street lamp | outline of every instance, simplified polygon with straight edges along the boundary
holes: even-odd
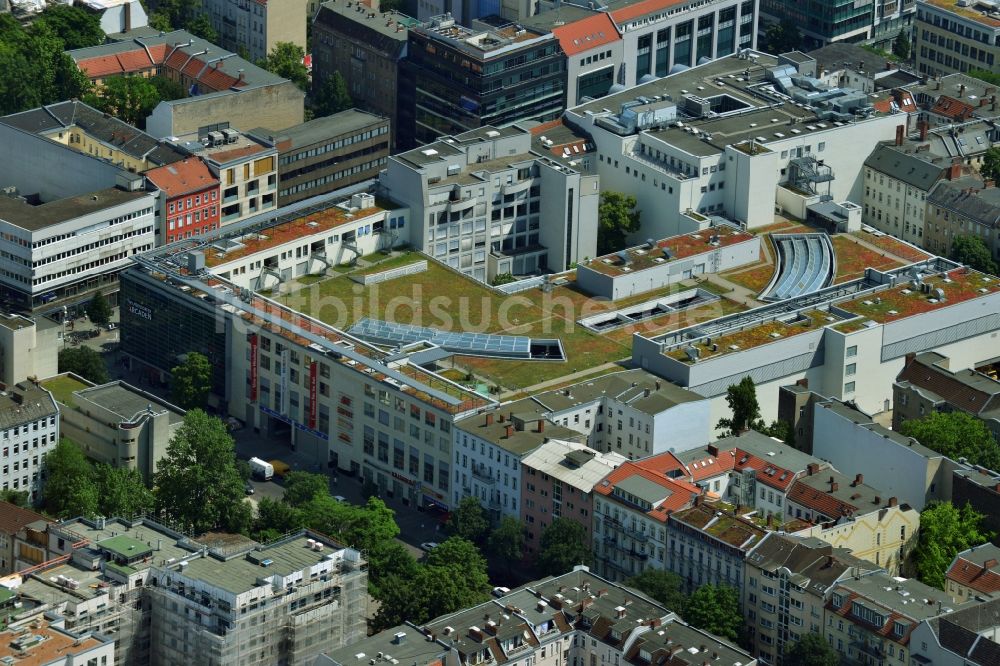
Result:
[[[65,349],[66,341],[66,324],[68,317],[68,309],[65,304],[62,308],[63,319],[62,320],[62,338],[63,336],[62,345]]]

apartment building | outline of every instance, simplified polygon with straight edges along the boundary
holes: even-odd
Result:
[[[625,580],[638,574],[646,568],[664,569],[668,564],[666,525],[671,514],[691,505],[703,491],[683,478],[675,458],[668,452],[641,460],[624,462],[595,486],[593,492],[593,549],[596,569],[604,576],[613,580]]]
[[[399,142],[399,127],[411,124],[414,110],[400,104],[399,92],[404,82],[400,77],[400,65],[408,52],[408,27],[418,24],[416,20],[395,11],[381,13],[360,2],[348,0],[330,0],[321,4],[312,24],[313,88],[314,94],[335,71],[343,77],[355,108],[389,119],[391,151],[413,147]]]
[[[1000,660],[1000,642],[996,637],[997,624],[996,614],[1000,609],[1000,600],[991,600],[949,614],[922,621],[912,632],[910,640],[910,651],[914,661],[944,666],[988,666]]]
[[[51,519],[33,511],[3,500],[0,504],[0,576],[4,576],[38,564],[45,560],[45,550],[46,542],[45,531]]]
[[[473,29],[461,25],[449,14],[433,17],[428,24],[410,27],[408,51],[401,68],[405,85],[400,92],[399,105],[413,108],[413,117],[398,117],[397,142],[404,148],[432,143],[442,136],[454,136],[483,127],[506,128],[520,121],[546,122],[559,118],[565,106],[565,74],[564,57],[554,35],[514,24],[494,26],[477,22]]]
[[[937,250],[925,242],[925,224],[924,217],[927,195],[939,180],[961,178],[962,165],[906,141],[900,141],[898,145],[879,145],[864,163],[865,191],[863,201],[863,220],[865,224],[919,246],[924,246]]]
[[[870,93],[877,90],[894,89],[921,81],[921,77],[909,71],[905,64],[868,49],[858,43],[832,42],[820,48],[808,52],[808,56],[816,60],[817,78],[828,84],[848,87]]]
[[[579,443],[563,440],[549,439],[521,459],[521,473],[524,480],[521,486],[521,520],[527,527],[525,550],[528,557],[539,551],[542,531],[553,519],[562,518],[575,521],[585,529],[587,544],[592,542],[593,487],[614,469],[626,461],[625,457],[616,453],[600,453]]]
[[[28,622],[14,623],[4,626],[4,630],[0,632],[0,661],[11,664],[24,663],[37,664],[41,666],[73,666],[79,664],[90,664],[104,666],[112,666],[116,663],[114,655],[115,648],[113,639],[97,634],[78,634],[64,630],[62,622],[36,618]]]
[[[26,492],[31,502],[40,500],[44,478],[43,471],[45,455],[55,447],[59,438],[59,408],[48,391],[31,381],[23,381],[7,388],[0,397],[0,428],[3,434],[2,474],[0,481],[3,490]]]
[[[144,175],[159,192],[156,213],[157,223],[156,228],[157,244],[165,244],[192,237],[217,228],[220,224],[219,179],[202,159],[189,157],[175,163],[149,170]]]
[[[289,42],[306,49],[306,28],[311,17],[307,16],[305,3],[288,0],[276,0],[245,2],[237,2],[233,0],[203,0],[201,6],[219,37],[220,47],[236,53],[247,53],[249,61],[256,62],[265,58],[279,42]]]
[[[851,477],[831,469],[821,471],[814,467],[792,485],[786,501],[786,517],[805,520],[813,524],[811,528],[797,532],[801,535],[815,536],[835,546],[849,549],[856,557],[873,563],[893,575],[897,575],[910,551],[916,544],[919,527],[919,512],[906,503],[901,504],[896,496],[886,498],[883,492],[865,484],[863,475],[859,473]]]
[[[529,584],[491,600],[418,625],[409,622],[326,655],[322,663],[342,666],[357,663],[359,653],[381,665],[394,659],[423,666],[444,662],[464,666],[480,663],[513,664],[525,657],[540,666],[597,662],[628,664],[634,666],[662,661],[683,666],[697,666],[706,662],[723,666],[757,666],[757,660],[725,640],[685,624],[674,613],[641,594],[592,573],[580,565],[571,572]]]
[[[927,247],[942,253],[948,252],[955,239],[964,236],[977,237],[984,242],[994,260],[1000,260],[1000,188],[976,175],[972,175],[939,184],[928,194],[925,224],[927,231]]]
[[[138,471],[147,483],[151,483],[159,461],[166,453],[169,442],[183,421],[184,411],[164,399],[119,380],[96,386],[72,374],[63,374],[42,381],[40,386],[51,389],[59,405],[61,433],[78,446],[88,458],[115,467]]]
[[[0,122],[39,135],[66,146],[71,149],[109,161],[129,171],[140,173],[182,160],[184,156],[168,144],[162,142],[125,122],[98,110],[78,100],[68,100],[0,118]]]
[[[843,660],[866,663],[873,661],[908,664],[915,645],[911,636],[920,623],[961,610],[944,591],[926,585],[914,579],[903,579],[884,572],[878,572],[861,578],[844,578],[833,585],[826,607],[824,635]]]
[[[503,517],[520,518],[524,508],[522,496],[528,483],[534,489],[534,483],[525,477],[523,458],[551,439],[579,439],[580,435],[574,431],[550,423],[539,408],[528,399],[506,404],[501,408],[465,418],[455,423],[453,444],[454,488],[451,506],[457,506],[462,498],[469,496],[478,498],[492,521],[496,523]]]
[[[0,312],[0,383],[10,386],[28,377],[50,377],[58,372],[58,350],[63,334],[63,328],[59,323],[44,317],[30,318],[15,314],[7,314]]]
[[[904,421],[919,418],[936,411],[941,412],[960,411],[982,420],[988,429],[1000,440],[1000,383],[993,377],[975,369],[951,370],[949,358],[935,352],[928,352],[907,357],[906,364],[898,376],[893,387],[895,409],[893,413],[893,429],[898,430]]]
[[[206,204],[203,196],[201,206],[209,206],[210,213],[217,207],[218,225],[230,224],[277,207],[278,162],[278,151],[275,146],[228,127],[210,131],[202,131],[176,138],[175,145],[191,158],[203,161],[221,189],[220,200]],[[175,228],[174,237],[182,234]],[[208,229],[203,225],[202,234]],[[166,231],[170,235],[169,223]]]
[[[744,562],[749,551],[764,539],[768,532],[751,518],[738,515],[735,511],[721,503],[707,502],[700,496],[694,499],[694,506],[673,512],[667,519],[666,536],[669,544],[666,561],[666,569],[679,575],[684,582],[685,591],[689,594],[705,584],[728,586],[742,592],[744,585]]]
[[[274,145],[278,151],[278,205],[282,206],[347,187],[376,178],[386,165],[391,142],[389,119],[355,109],[350,109],[336,114],[319,118],[279,131],[263,128],[252,129],[248,134],[258,140]]]
[[[115,304],[118,272],[129,265],[133,254],[150,249],[155,245],[154,224],[155,194],[142,190],[142,177],[95,156],[73,151],[46,138],[0,123],[0,142],[8,158],[0,164],[0,180],[8,190],[0,199],[0,299],[11,309],[39,314],[62,313],[64,307],[73,313],[100,290]],[[73,179],[63,178],[63,173],[74,173]]]
[[[595,168],[606,189],[633,192],[640,210],[657,212],[646,217],[637,243],[649,238],[663,238],[693,231],[682,216],[691,213],[742,222],[750,228],[772,224],[776,205],[805,220],[811,207],[826,202],[862,201],[862,163],[878,142],[895,138],[898,128],[907,126],[908,114],[899,109],[891,92],[867,93],[816,81],[816,60],[804,55],[772,56],[742,53],[722,58],[567,109],[564,122],[590,137],[597,153]]]
[[[1000,547],[989,542],[961,552],[956,555],[945,574],[945,589],[957,604],[976,599],[997,596],[1000,591]]]
[[[914,26],[913,55],[918,70],[923,74],[938,76],[955,72],[967,72],[973,70],[995,71],[1000,62],[1000,20],[996,16],[995,7],[984,2],[961,2],[957,0],[918,0]]]
[[[410,210],[410,242],[419,250],[479,281],[490,282],[499,274],[525,275],[565,270],[570,264],[596,254],[597,212],[599,193],[599,179],[590,172],[588,158],[578,159],[579,145],[572,156],[554,157],[528,130],[515,126],[503,128],[483,127],[440,139],[429,145],[392,156],[379,184],[384,195]]]
[[[622,455],[630,459],[639,459],[672,450],[682,450],[706,444],[711,432],[707,402],[698,395],[680,388],[640,368],[605,375],[560,389],[536,394],[532,399],[544,409],[552,421],[586,436],[586,444],[597,451]]]
[[[785,649],[809,633],[823,634],[825,609],[830,600],[832,588],[841,580],[869,575],[879,570],[869,563],[852,556],[849,550],[834,547],[822,540],[810,537],[796,537],[771,532],[751,549],[745,560],[745,582],[742,589],[744,614],[748,623],[748,637],[752,645],[749,651],[765,663],[781,666]]]
[[[162,76],[179,84],[187,92],[185,97],[160,102],[145,121],[145,131],[157,139],[185,135],[205,128],[214,129],[230,126],[244,128],[263,126],[281,129],[303,122],[304,94],[296,85],[253,64],[252,60],[263,58],[266,52],[251,56],[250,60],[237,55],[238,46],[227,50],[182,30],[156,34],[148,30],[136,30],[119,35],[117,41],[67,52],[83,73],[96,85],[111,76]],[[234,12],[263,11],[263,3],[254,2],[242,10],[235,9],[236,3],[227,4]],[[305,16],[300,22],[287,27],[302,30],[303,39],[296,42],[304,46]],[[275,5],[276,12],[292,4],[283,0]]]
[[[834,42],[864,42],[885,50],[890,50],[893,42],[900,32],[910,33],[917,13],[914,0],[905,0],[862,5],[838,0],[831,0],[805,5],[785,0],[764,0],[761,5],[761,14],[768,24],[778,22],[783,19],[789,19],[798,26],[806,46],[810,48],[821,47]]]

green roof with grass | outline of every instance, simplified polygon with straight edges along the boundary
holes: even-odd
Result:
[[[141,541],[126,535],[119,535],[97,542],[99,547],[111,553],[127,560],[131,560],[137,558],[147,555],[153,551],[152,547]]]
[[[70,407],[75,407],[74,392],[90,387],[91,385],[68,374],[63,374],[42,381],[41,385],[52,393],[56,401]]]

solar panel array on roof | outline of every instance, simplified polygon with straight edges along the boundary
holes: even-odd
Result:
[[[430,342],[450,351],[472,355],[501,356],[523,358],[531,358],[531,339],[527,337],[464,332],[447,332],[431,328],[364,318],[353,325],[348,332],[353,336],[376,343],[400,345],[423,341]]]

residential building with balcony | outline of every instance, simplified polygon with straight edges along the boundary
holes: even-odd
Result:
[[[925,225],[927,232],[927,247],[935,251],[948,252],[956,238],[967,236],[977,237],[984,242],[994,260],[1000,260],[1000,189],[991,181],[985,181],[978,175],[971,175],[938,183],[928,195]]]
[[[47,559],[46,546],[47,537],[45,533],[48,525],[52,520],[36,512],[5,501],[0,503],[0,576],[4,576],[39,564]],[[10,455],[4,457],[4,464],[9,464]]]
[[[489,282],[501,274],[526,275],[564,270],[573,263],[596,253],[599,180],[591,174],[584,139],[577,141],[572,156],[555,157],[530,131],[516,126],[503,128],[481,127],[388,158],[388,168],[379,181],[382,195],[411,210],[409,237],[414,247],[478,281]]]
[[[669,452],[641,460],[624,462],[593,488],[593,549],[596,569],[611,580],[625,580],[638,574],[646,568],[665,569],[669,563],[667,547],[666,527],[670,514],[690,506],[701,493],[701,489],[684,479],[676,459]]]
[[[249,61],[257,62],[267,57],[279,42],[290,42],[305,49],[307,45],[306,34],[310,17],[306,13],[306,3],[287,0],[256,0],[249,2],[237,2],[233,0],[203,0],[201,6],[219,37],[219,45],[235,53],[247,52]]]
[[[275,146],[278,151],[278,205],[282,206],[377,178],[386,165],[391,144],[389,119],[356,109],[350,109],[278,131],[265,128],[252,129],[249,134],[257,139]]]
[[[869,563],[852,556],[849,550],[834,547],[819,539],[770,533],[750,550],[745,561],[745,580],[742,592],[743,611],[748,623],[748,637],[751,643],[750,651],[764,663],[781,666],[786,648],[810,633],[823,635],[825,608],[830,599],[833,587],[840,581],[869,575],[880,570]]]
[[[459,25],[450,14],[433,17],[427,24],[410,27],[408,53],[401,70],[406,85],[400,91],[399,106],[413,109],[413,117],[399,117],[395,129],[398,144],[404,148],[432,143],[442,137],[459,135],[480,128],[507,128],[521,121],[546,122],[560,118],[565,105],[565,59],[555,35],[514,24],[499,26],[476,23],[475,29]]]
[[[973,70],[997,71],[1000,66],[1000,20],[993,5],[976,2],[960,2],[956,0],[917,0],[912,54],[921,73],[933,76]]]
[[[0,142],[8,158],[0,163],[0,180],[7,192],[0,197],[0,300],[11,310],[36,314],[74,313],[99,290],[115,305],[119,272],[131,264],[132,256],[155,246],[154,217],[156,194],[143,190],[143,177],[95,156],[74,151],[38,135],[0,123]],[[73,172],[74,178],[62,177]]]
[[[897,431],[906,420],[918,419],[933,412],[962,412],[981,420],[988,429],[1000,440],[1000,381],[989,374],[989,367],[984,367],[985,373],[975,369],[951,370],[949,358],[934,351],[908,356],[906,365],[897,377],[894,387],[893,429]]]
[[[454,428],[453,452],[454,484],[452,506],[457,506],[463,497],[470,496],[477,498],[495,524],[503,517],[520,518],[524,509],[523,504],[524,487],[530,482],[534,489],[534,483],[526,477],[522,462],[524,457],[551,439],[579,439],[578,433],[549,422],[542,411],[528,399],[504,405],[502,409],[492,410],[457,421]],[[541,531],[547,522],[535,527]],[[534,526],[529,522],[529,532]]]
[[[989,666],[1000,661],[1000,642],[997,638],[997,614],[1000,610],[1000,600],[995,599],[959,610],[952,613],[922,621],[912,632],[910,638],[910,653],[913,662],[938,666]]]
[[[189,238],[217,228],[220,223],[220,181],[201,157],[189,157],[174,163],[147,171],[145,175],[151,185],[159,192],[156,214],[157,221],[156,232],[158,245]]]
[[[528,528],[525,543],[525,552],[529,558],[539,551],[542,530],[557,518],[572,520],[585,528],[587,544],[592,543],[593,509],[593,489],[595,484],[628,459],[617,453],[600,453],[582,444],[564,440],[550,439],[521,459],[521,520]]]
[[[208,206],[218,205],[218,225],[223,226],[277,208],[278,160],[278,151],[275,146],[230,128],[216,130],[179,137],[175,143],[182,151],[194,158],[203,161],[213,176],[218,181],[219,201]],[[175,230],[175,237],[180,233]]]
[[[956,555],[945,574],[945,588],[957,604],[972,600],[1000,596],[1000,547],[991,543],[986,543],[961,552]]]
[[[5,491],[26,492],[31,503],[39,502],[44,482],[44,461],[46,454],[55,448],[60,437],[59,408],[49,391],[29,380],[7,387],[0,397],[0,431],[2,435],[2,473],[0,477],[0,486]]]
[[[590,448],[609,454],[613,452],[633,460],[673,450],[679,451],[706,444],[711,432],[707,402],[698,395],[664,381],[641,368],[605,375],[560,389],[537,394],[532,399],[546,410],[551,420],[586,436],[586,443]]]
[[[314,94],[336,71],[343,77],[355,108],[389,119],[390,152],[413,147],[400,142],[400,127],[412,124],[414,109],[401,104],[400,89],[406,83],[400,76],[401,63],[408,54],[408,29],[419,22],[396,11],[382,13],[367,6],[363,3],[346,0],[331,0],[321,4],[313,22],[312,53],[313,59],[312,82]]]
[[[718,502],[705,502],[702,496],[695,498],[694,506],[672,512],[666,523],[666,536],[668,544],[666,569],[675,573],[684,581],[685,591],[690,594],[701,586],[706,584],[726,586],[742,592],[745,583],[744,574],[744,562],[748,552],[768,534],[767,525],[762,526],[750,517],[740,515],[730,507]]]
[[[951,614],[962,609],[962,605],[955,604],[947,593],[913,579],[903,579],[884,572],[880,572],[859,578],[845,577],[833,584],[826,607],[824,634],[830,644],[846,663],[911,663],[910,658],[916,645],[913,640],[914,630],[923,622]]]

